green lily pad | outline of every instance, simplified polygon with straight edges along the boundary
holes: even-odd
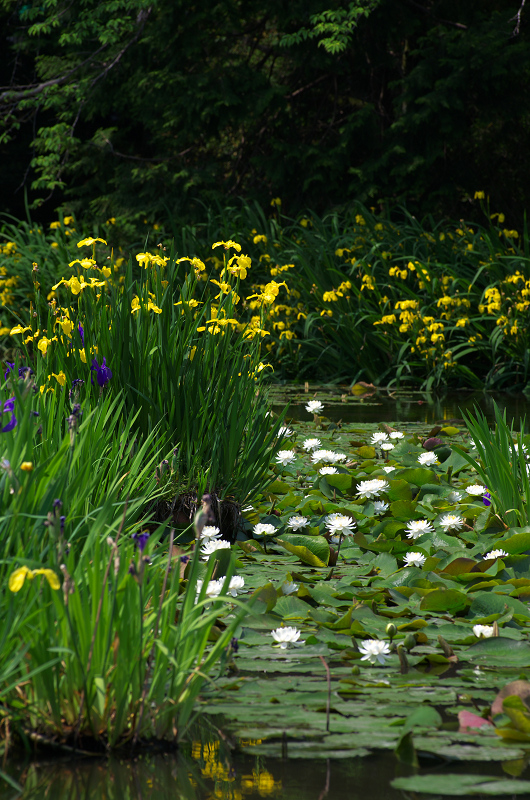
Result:
[[[317,567],[325,567],[329,562],[330,551],[328,542],[323,536],[310,536],[291,534],[288,539],[276,538],[276,542],[290,552],[299,557],[302,562]]]
[[[456,613],[462,610],[467,606],[468,602],[466,595],[459,591],[454,589],[434,589],[424,596],[419,607],[425,611],[449,612]]]
[[[416,468],[406,468],[400,471],[399,477],[403,480],[407,481],[419,487],[428,486],[435,486],[438,481],[436,473],[432,470],[422,467],[418,467]]]
[[[433,775],[418,775],[396,778],[390,783],[393,788],[408,792],[416,792],[439,795],[460,796],[486,795],[491,796],[506,795],[519,795],[530,794],[530,781],[524,781],[486,777],[479,775],[444,774],[443,777],[434,773]]]
[[[519,666],[530,666],[530,648],[527,641],[518,641],[498,636],[481,640],[475,644],[467,648],[461,655],[462,658],[487,665],[504,666],[516,665]]]

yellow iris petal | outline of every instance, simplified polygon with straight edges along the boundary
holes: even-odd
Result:
[[[33,575],[27,566],[22,566],[10,575],[8,586],[9,586],[9,590],[16,593],[21,589],[27,577],[32,579]]]

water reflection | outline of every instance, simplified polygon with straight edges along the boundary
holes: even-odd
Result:
[[[494,402],[501,410],[505,410],[509,424],[514,419],[514,427],[519,428],[521,419],[527,415],[530,408],[528,397],[523,394],[512,394],[504,393],[488,394],[481,392],[448,392],[443,395],[435,395],[427,393],[390,393],[379,391],[363,398],[356,398],[339,387],[326,387],[310,386],[307,393],[299,386],[275,387],[273,397],[275,410],[281,410],[285,402],[291,403],[287,416],[293,419],[309,421],[314,417],[304,409],[307,401],[315,397],[325,403],[324,414],[333,421],[366,423],[393,422],[414,422],[429,424],[443,420],[460,419],[463,411],[473,411],[475,407],[479,408],[491,423],[494,419]]]
[[[255,800],[270,798],[281,800],[365,800],[367,795],[372,800],[403,800],[403,793],[391,788],[390,783],[399,773],[399,767],[392,753],[380,752],[365,758],[293,760],[272,759],[231,752],[225,740],[214,742],[196,742],[184,752],[144,756],[132,759],[113,758],[36,760],[9,772],[25,787],[22,793],[9,789],[0,789],[0,799],[8,800],[125,800]],[[431,756],[423,763],[421,773],[436,774],[440,789],[437,800],[444,800],[443,787],[444,773],[506,777],[500,763],[457,763],[445,764]],[[416,794],[417,799],[429,796]]]

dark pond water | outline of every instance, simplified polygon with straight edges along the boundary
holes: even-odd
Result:
[[[305,409],[305,404],[312,399],[321,400],[325,406],[324,414],[333,421],[361,423],[398,422],[414,422],[428,424],[443,420],[462,418],[462,412],[473,412],[476,406],[482,411],[489,421],[494,421],[494,405],[505,411],[508,421],[514,420],[514,426],[519,429],[519,421],[530,414],[530,398],[523,394],[510,394],[506,393],[488,394],[481,392],[449,392],[439,395],[417,392],[391,392],[380,390],[362,397],[354,397],[345,386],[319,386],[310,384],[306,387],[298,385],[275,386],[271,392],[275,411],[279,412],[289,402],[288,417],[297,420],[313,419]]]
[[[430,778],[435,794],[411,793],[392,788],[391,783],[397,776],[407,775],[391,754],[376,754],[362,759],[326,760],[282,760],[231,754],[215,745],[195,745],[187,753],[123,759],[87,759],[83,760],[38,758],[12,772],[26,786],[22,794],[11,788],[0,788],[1,800],[101,800],[146,800],[151,797],[160,800],[212,800],[257,800],[262,797],[283,800],[394,800],[408,798],[437,798],[445,800],[444,785],[454,781],[456,776],[477,776],[477,781],[489,777],[504,781],[512,780],[500,764],[479,762],[445,764],[424,762],[420,767],[420,775]],[[496,798],[511,798],[511,793],[497,793]]]

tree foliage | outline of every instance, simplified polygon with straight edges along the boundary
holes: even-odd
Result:
[[[242,195],[266,202],[279,195],[288,214],[308,205],[319,210],[357,198],[373,206],[386,202],[405,202],[413,210],[460,213],[478,188],[490,194],[496,206],[515,218],[530,199],[529,111],[530,50],[524,4],[507,0],[314,0],[270,0],[258,5],[247,0],[204,0],[198,5],[179,0],[1,0],[0,11],[6,56],[0,66],[0,151],[7,208],[15,211],[26,186],[32,203],[64,204],[97,218],[124,215],[130,219],[191,216],[202,206]]]

